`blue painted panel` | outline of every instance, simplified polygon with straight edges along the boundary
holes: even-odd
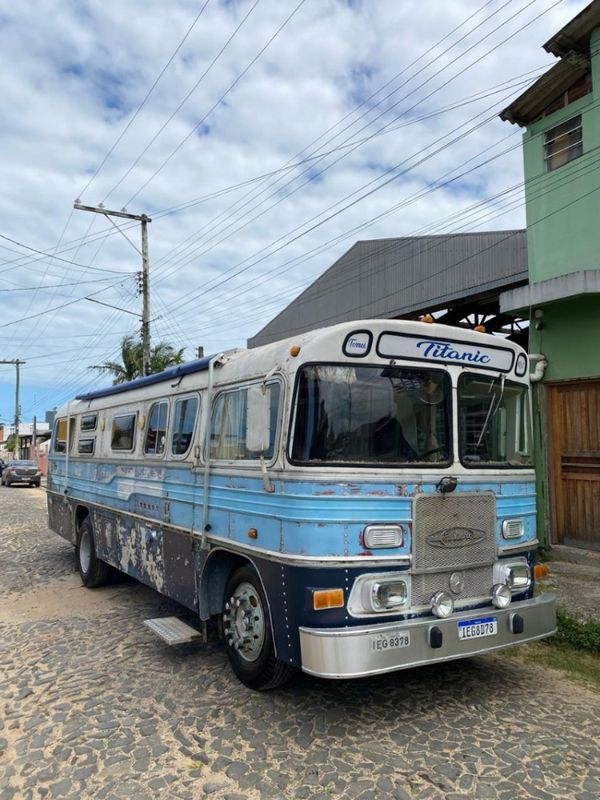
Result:
[[[411,539],[412,499],[416,492],[435,492],[435,483],[410,484],[393,481],[385,483],[367,482],[275,480],[273,493],[265,492],[261,477],[224,476],[211,474],[209,486],[209,519],[212,534],[241,543],[287,554],[325,556],[369,555],[361,546],[361,532],[368,523],[394,523],[404,525],[405,543],[401,548],[377,550],[377,555],[402,555],[410,553]],[[199,530],[203,497],[203,474],[193,473],[188,465],[153,466],[96,464],[78,459],[69,463],[69,494],[81,501],[105,505],[179,527]],[[499,546],[508,544],[501,536],[502,520],[509,518],[521,518],[524,525],[524,535],[509,544],[523,543],[535,539],[535,494],[533,481],[514,483],[470,483],[462,478],[456,492],[493,492],[497,499],[496,539]],[[64,459],[55,459],[52,464],[52,480],[56,491],[64,489]],[[248,537],[248,528],[257,528],[258,538],[254,540]]]

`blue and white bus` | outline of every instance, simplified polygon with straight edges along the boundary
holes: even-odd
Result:
[[[527,354],[515,343],[473,331],[411,321],[370,320],[336,325],[251,350],[236,350],[195,361],[127,383],[83,394],[60,410],[56,419],[49,461],[48,499],[50,527],[73,544],[83,584],[93,588],[107,581],[113,568],[128,574],[197,613],[199,622],[217,618],[233,670],[248,687],[266,689],[285,682],[296,668],[327,678],[359,677],[488,652],[551,635],[555,629],[555,597],[534,591],[538,575],[534,473],[531,460],[531,412]]]

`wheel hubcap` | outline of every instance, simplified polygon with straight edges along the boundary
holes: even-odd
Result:
[[[89,569],[91,561],[91,541],[89,531],[84,530],[81,535],[79,547],[79,561],[81,569],[84,573],[87,573]]]
[[[244,582],[238,585],[225,605],[223,619],[227,643],[237,651],[243,659],[252,662],[258,658],[263,648],[265,637],[265,616],[263,606],[256,590],[250,583]]]

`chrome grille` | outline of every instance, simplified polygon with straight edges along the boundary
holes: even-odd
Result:
[[[456,608],[469,602],[490,598],[493,581],[493,565],[487,565],[478,568],[459,570],[464,582],[462,590],[457,594],[452,592],[450,588],[450,577],[456,570],[443,573],[423,573],[413,576],[411,583],[411,606],[414,611],[423,608],[429,609],[432,596],[439,591],[445,591],[454,598]]]
[[[436,573],[492,564],[496,556],[495,533],[496,518],[495,497],[491,491],[478,493],[438,494],[423,494],[416,497],[414,502],[413,545],[413,573]]]
[[[496,524],[496,502],[493,492],[438,494],[423,494],[416,497],[414,502],[413,543],[413,559],[411,605],[414,610],[430,606],[431,597],[438,591],[447,591],[454,599],[457,607],[490,597],[493,580],[493,566],[496,556],[495,532]],[[459,573],[462,585],[459,592],[451,592],[450,577],[453,573]]]

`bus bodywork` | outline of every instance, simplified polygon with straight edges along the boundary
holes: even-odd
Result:
[[[95,586],[107,579],[108,565],[129,574],[198,613],[201,620],[222,616],[227,651],[236,674],[249,686],[262,689],[284,681],[293,667],[328,678],[358,677],[481,653],[548,636],[555,630],[554,596],[535,593],[536,535],[527,355],[515,344],[480,333],[421,323],[376,320],[346,323],[248,351],[238,351],[190,363],[126,384],[84,394],[59,411],[51,445],[48,502],[51,528],[74,544],[84,584]]]

